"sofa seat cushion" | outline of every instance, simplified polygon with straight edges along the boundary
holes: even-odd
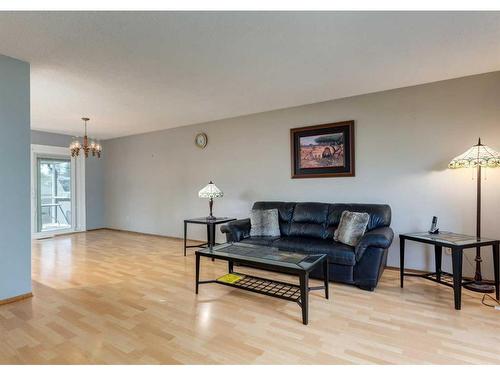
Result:
[[[250,236],[240,241],[243,243],[265,246],[274,246],[273,243],[281,237],[260,236]]]
[[[329,262],[332,263],[350,266],[354,266],[356,263],[354,248],[350,246],[331,240],[312,238],[290,237],[283,237],[271,243],[273,246],[283,250],[306,253],[307,254],[315,254],[319,253],[328,254]]]

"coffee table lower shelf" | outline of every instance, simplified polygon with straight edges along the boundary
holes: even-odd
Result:
[[[312,290],[325,290],[327,300],[328,298],[328,292],[324,286],[318,286],[312,287],[306,286],[304,293],[299,285],[284,282],[260,277],[236,272],[232,272],[213,280],[209,280],[199,281],[198,284],[214,283],[252,292],[269,296],[297,303],[304,311],[307,311],[307,300],[304,305],[302,301],[302,296]],[[223,281],[220,279],[227,276],[234,276],[242,278],[235,282]],[[303,318],[303,323],[307,325],[307,313]]]
[[[211,281],[219,284],[229,286],[235,288],[249,291],[274,297],[295,302],[301,305],[301,291],[299,285],[258,277],[241,273],[234,273],[228,274],[240,277],[242,278],[234,283],[221,281],[221,278]]]

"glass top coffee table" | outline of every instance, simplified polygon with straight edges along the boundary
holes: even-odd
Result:
[[[215,283],[249,291],[295,302],[301,306],[303,324],[308,325],[308,294],[310,290],[325,289],[325,298],[329,299],[328,279],[328,260],[326,254],[307,254],[283,251],[276,248],[241,243],[233,244],[230,243],[196,251],[196,294],[198,294],[199,284],[210,283]],[[201,257],[223,260],[228,261],[228,273],[214,280],[199,281]],[[299,285],[249,275],[233,271],[235,263],[242,266],[248,266],[275,272],[299,276]],[[323,268],[324,286],[309,287],[309,273],[321,265]]]

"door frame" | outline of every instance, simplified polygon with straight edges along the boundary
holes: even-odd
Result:
[[[31,149],[31,226],[32,238],[36,239],[52,237],[59,234],[81,232],[86,230],[86,213],[85,190],[85,160],[83,155],[73,158],[68,147],[62,147],[32,144]],[[47,232],[37,232],[37,211],[38,171],[37,160],[38,156],[57,157],[63,156],[71,158],[72,200],[72,227],[67,229],[49,231]]]

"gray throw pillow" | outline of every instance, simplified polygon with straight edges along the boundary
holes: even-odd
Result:
[[[364,234],[369,221],[370,217],[368,213],[361,213],[357,212],[343,211],[341,216],[340,221],[338,228],[334,231],[334,240],[351,246],[356,246]]]
[[[252,210],[250,214],[251,228],[250,232],[250,236],[273,236],[278,237],[280,236],[279,221],[279,214],[277,209],[271,209],[267,210]]]

